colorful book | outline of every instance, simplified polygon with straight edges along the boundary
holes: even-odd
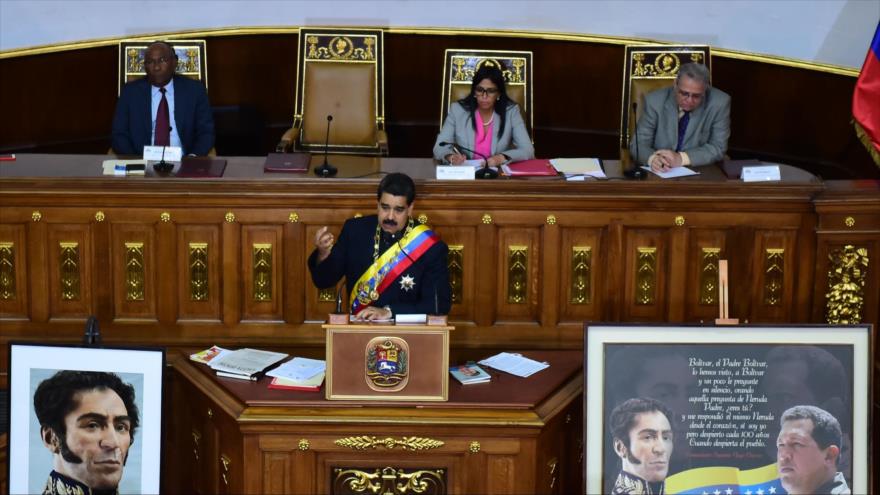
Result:
[[[325,372],[320,372],[312,377],[302,380],[296,380],[274,377],[268,386],[268,389],[305,391],[319,391],[324,380],[325,376]]]
[[[450,372],[454,378],[455,378],[464,385],[479,383],[484,383],[490,381],[491,377],[489,374],[477,365],[471,363],[462,365],[450,367]]]
[[[204,364],[208,364],[212,360],[221,356],[225,353],[231,352],[230,351],[221,347],[215,345],[209,348],[190,355],[190,360]]]

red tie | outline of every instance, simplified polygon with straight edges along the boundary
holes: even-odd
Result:
[[[170,146],[170,120],[168,103],[165,95],[166,90],[163,86],[160,90],[162,97],[158,107],[156,119],[154,145],[159,146]]]

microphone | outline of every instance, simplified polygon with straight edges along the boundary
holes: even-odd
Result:
[[[443,141],[443,142],[437,143],[441,146],[450,146],[455,150],[461,149],[467,151],[484,159],[484,166],[474,174],[477,179],[494,179],[498,177],[498,172],[488,166],[488,157],[481,153],[463,146],[457,144]]]
[[[164,156],[167,146],[163,144],[162,149],[162,153],[159,162],[153,164],[153,169],[158,173],[163,174],[167,174],[173,170],[173,164],[169,163],[164,160]],[[173,128],[169,125],[169,136]]]
[[[342,303],[343,299],[342,294],[342,286],[340,286],[337,292],[336,305],[336,314],[341,314],[343,313],[342,308]]]
[[[632,104],[632,115],[635,120],[634,135],[631,139],[634,138],[636,150],[635,157],[633,157],[632,164],[628,170],[624,171],[624,176],[631,179],[643,179],[646,175],[645,171],[639,167],[638,161],[639,153],[638,127],[639,123],[637,116],[637,102],[633,101]]]
[[[332,115],[327,115],[327,128],[325,140],[324,160],[322,165],[314,170],[315,174],[321,177],[334,177],[337,173],[337,168],[329,164],[327,156],[328,155],[329,137],[330,126],[333,119]]]

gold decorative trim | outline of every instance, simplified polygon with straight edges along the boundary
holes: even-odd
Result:
[[[527,300],[528,278],[528,246],[518,245],[512,245],[508,247],[508,275],[507,302],[513,304],[525,304]]]
[[[491,224],[493,223],[493,219],[491,215],[487,213],[486,213],[482,215],[481,220],[483,224]]]
[[[97,211],[94,216],[95,220],[100,223],[101,221],[102,223],[105,219],[105,215],[103,211]]]
[[[125,297],[127,301],[144,301],[145,297],[145,277],[144,254],[144,242],[125,242],[125,281],[126,295]]]
[[[637,247],[636,251],[637,261],[637,269],[635,275],[635,300],[637,305],[649,305],[655,303],[657,247]]]
[[[337,295],[335,288],[331,287],[332,288],[319,289],[318,294],[318,302],[335,302]]]
[[[848,227],[854,227],[855,223],[855,218],[851,216],[847,216],[844,221],[844,224]]]
[[[81,282],[79,249],[78,242],[60,242],[60,271],[61,299],[64,301],[71,301],[80,299]]]
[[[200,242],[189,243],[189,271],[190,301],[207,301],[209,296],[208,243]]]
[[[209,420],[213,418],[213,414],[214,414],[212,409],[210,408],[208,408],[206,412],[206,414]]]
[[[288,216],[288,222],[291,223],[298,223],[300,218],[297,212],[291,212]]]
[[[425,214],[420,214],[417,219],[419,223],[423,225],[428,223],[428,216]]]
[[[548,487],[551,492],[557,480],[558,457],[552,457],[547,463],[549,483],[549,487]]]
[[[549,225],[556,225],[557,221],[557,219],[555,215],[549,214],[551,215],[547,215],[546,220],[546,224]]]
[[[198,430],[194,429],[191,432],[193,443],[193,452],[194,458],[197,462],[199,460],[200,444],[201,438],[201,434]]]
[[[684,226],[686,221],[684,216],[680,215],[679,215],[674,218],[674,225],[679,227]]]
[[[363,217],[363,214],[359,212],[353,215],[353,218],[359,218]]]
[[[764,266],[765,280],[763,294],[763,300],[765,305],[770,306],[779,306],[783,297],[784,279],[784,248],[769,248],[765,250],[765,261]]]
[[[451,300],[452,304],[459,304],[463,302],[463,275],[464,271],[463,266],[463,255],[464,245],[449,245],[447,261],[451,293]]]
[[[298,449],[301,451],[308,451],[310,448],[310,441],[306,439],[300,439],[298,442]]]
[[[719,262],[721,249],[716,247],[704,247],[701,251],[701,261],[699,281],[699,304],[704,305],[713,305],[717,304],[718,290]]]
[[[468,447],[468,451],[473,454],[479,453],[481,449],[481,443],[478,441],[471,441]]]
[[[332,487],[331,493],[367,493],[387,495],[420,494],[444,494],[448,491],[445,478],[446,473],[445,469],[419,469],[408,473],[404,468],[386,467],[366,471],[355,468],[333,468],[334,477],[331,483]]]
[[[224,484],[228,486],[229,484],[229,475],[231,464],[231,459],[224,454],[220,454],[221,470],[221,478]]]
[[[33,222],[40,222],[42,218],[42,215],[40,211],[36,210],[32,212],[31,217]]]
[[[569,296],[569,303],[575,305],[591,304],[591,297],[592,289],[591,284],[592,250],[592,246],[573,246],[571,252],[571,266]]]
[[[856,324],[862,322],[862,310],[864,302],[864,290],[869,269],[869,257],[867,248],[850,245],[846,245],[832,251],[828,256],[831,264],[828,274],[828,290],[826,294],[826,321],[830,324]]]
[[[390,437],[378,438],[376,436],[362,435],[342,438],[335,440],[334,444],[338,446],[356,450],[376,449],[380,447],[390,450],[399,447],[404,450],[419,451],[435,449],[445,446],[445,442],[425,437],[403,437],[396,439]]]
[[[15,248],[13,242],[0,242],[0,300],[12,300],[16,299],[16,278],[15,255]]]
[[[160,215],[160,221],[164,223],[166,223],[170,222],[171,218],[171,214],[168,212],[162,212]]]
[[[19,57],[115,45],[126,39],[150,40],[189,37],[193,38],[280,34],[297,34],[301,28],[289,26],[259,26],[255,27],[234,26],[222,28],[186,30],[148,33],[138,37],[122,36],[89,39],[80,41],[49,44],[0,51],[0,60]],[[607,44],[614,45],[641,44],[669,44],[657,39],[590,34],[550,32],[534,30],[474,29],[456,29],[433,27],[390,27],[374,26],[373,29],[383,29],[388,34],[411,34],[441,36],[463,36],[514,38],[528,38],[544,40]],[[781,56],[717,48],[713,46],[711,56],[758,62],[853,77],[857,78],[861,69],[825,63],[807,61]],[[368,26],[359,26],[359,28],[371,28]]]
[[[236,218],[235,214],[230,211],[225,214],[224,218],[227,223],[231,223],[235,222],[235,218]]]
[[[307,47],[305,57],[305,61],[344,61],[348,62],[359,61],[376,62],[375,48],[377,44],[377,36],[364,33],[351,33],[311,32],[305,36]]]
[[[272,300],[272,245],[265,243],[254,243],[252,247],[253,275],[253,300],[257,302],[264,302]]]

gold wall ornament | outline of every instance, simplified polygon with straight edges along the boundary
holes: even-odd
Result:
[[[418,451],[434,449],[442,447],[445,443],[443,441],[422,437],[403,437],[396,439],[390,437],[378,438],[375,436],[364,435],[341,438],[334,441],[337,446],[349,448],[353,450],[361,450],[374,449],[382,447],[390,450],[399,447],[404,450]]]
[[[769,248],[765,250],[765,261],[764,266],[765,280],[763,294],[763,300],[765,305],[772,306],[779,306],[782,302],[784,283],[784,248]]]
[[[168,212],[162,212],[160,215],[160,221],[164,223],[166,223],[170,222],[171,218],[171,214]]]
[[[451,302],[454,304],[459,304],[463,302],[463,253],[464,245],[448,245],[448,255],[447,260],[451,293]]]
[[[144,252],[144,242],[125,242],[125,297],[127,301],[143,301],[145,298],[145,279]]]
[[[680,215],[676,215],[674,219],[674,225],[678,226],[679,227],[684,226],[686,221],[684,216]]]
[[[105,220],[105,216],[104,212],[99,210],[95,213],[94,217],[97,222],[102,222]]]
[[[0,242],[0,300],[14,300],[16,297],[16,278],[15,255],[15,248],[13,242]]]
[[[190,299],[193,301],[207,301],[209,296],[208,243],[198,242],[189,243],[189,271]]]
[[[648,305],[653,304],[655,300],[656,278],[657,247],[637,247],[636,252],[637,258],[635,278],[635,300],[637,305]]]
[[[306,37],[307,48],[306,53],[306,60],[355,62],[360,61],[374,61],[377,42],[377,35],[349,33],[342,34],[324,33],[315,33]]]
[[[221,478],[224,484],[228,486],[229,484],[229,473],[231,465],[231,459],[224,454],[220,454],[221,470]]]
[[[208,408],[206,412],[206,414],[209,420],[213,418],[213,414],[214,414],[212,409],[210,408]]]
[[[481,445],[479,441],[471,441],[468,447],[468,451],[473,454],[479,453],[481,449]]]
[[[666,52],[662,51],[662,46],[655,50],[648,49],[641,51],[635,51],[631,52],[632,62],[631,66],[632,68],[631,74],[634,77],[647,78],[669,78],[676,75],[681,65],[688,62],[703,63],[703,53],[699,51],[688,51]]]
[[[484,215],[483,213],[481,220],[483,224],[491,224],[493,223],[493,219],[491,215],[487,213],[485,213]]]
[[[235,218],[236,218],[235,214],[230,211],[225,214],[224,218],[227,223],[231,223],[235,222]]]
[[[546,216],[546,224],[549,225],[556,225],[557,221],[556,215],[550,214]]]
[[[338,494],[361,493],[368,493],[386,495],[424,494],[422,495],[444,494],[448,492],[445,469],[418,469],[414,470],[390,467],[380,468],[333,468],[332,493]]]
[[[851,228],[852,227],[855,225],[855,218],[851,216],[847,216],[844,221],[844,222],[846,226]]]
[[[40,222],[42,218],[42,215],[40,211],[36,210],[32,212],[31,217],[33,222]]]
[[[80,260],[78,242],[60,242],[60,271],[61,299],[66,301],[79,300],[81,287]]]
[[[354,218],[359,218],[363,217],[363,214],[359,212],[358,212],[353,215]]]
[[[310,448],[310,441],[307,439],[300,439],[298,442],[298,449],[301,451],[308,451]]]
[[[716,247],[703,247],[701,250],[701,260],[699,282],[699,304],[704,305],[714,305],[717,303],[718,291],[719,261],[721,249]]]
[[[569,303],[577,305],[587,304],[591,304],[591,278],[592,256],[592,246],[572,246],[571,259],[571,267],[569,295]]]
[[[554,457],[547,462],[549,484],[549,488],[551,492],[555,485],[557,478],[558,458]]]
[[[423,225],[428,223],[428,217],[427,215],[423,213],[424,214],[420,214],[417,219],[419,223]]]
[[[253,250],[252,258],[253,262],[253,300],[259,302],[272,301],[272,245],[267,243],[254,243],[252,248]]]
[[[527,59],[523,57],[510,56],[509,54],[501,54],[501,56],[491,57],[468,55],[453,55],[451,58],[452,76],[451,78],[453,83],[470,83],[478,70],[485,66],[489,66],[497,68],[501,71],[504,79],[507,84],[521,85],[525,84],[525,68],[527,64]]]
[[[335,302],[337,295],[335,288],[331,287],[332,288],[319,289],[318,294],[318,302]]]
[[[300,218],[297,212],[291,212],[288,216],[288,222],[291,223],[298,223]]]
[[[507,302],[514,304],[525,304],[527,300],[528,280],[528,246],[516,245],[512,245],[508,247],[508,275]]]
[[[193,443],[193,452],[195,460],[198,461],[199,459],[200,446],[201,434],[198,430],[194,429],[191,432]]]
[[[864,302],[864,289],[869,271],[869,258],[867,248],[850,245],[846,245],[829,253],[830,267],[828,274],[828,291],[826,295],[826,321],[830,324],[856,324],[862,321],[862,310]]]

